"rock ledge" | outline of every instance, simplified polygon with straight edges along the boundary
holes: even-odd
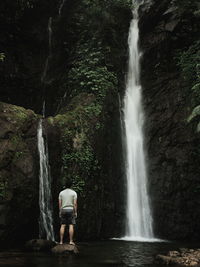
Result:
[[[200,249],[192,249],[180,248],[179,250],[175,251],[170,251],[166,254],[168,255],[162,255],[158,254],[155,258],[155,263],[159,264],[170,265],[189,266],[199,266],[200,264]]]
[[[57,254],[61,254],[72,253],[77,254],[79,253],[78,248],[74,245],[67,244],[63,244],[61,245],[59,244],[57,245],[51,249],[52,253]]]

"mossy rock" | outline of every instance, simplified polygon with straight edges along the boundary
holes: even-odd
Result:
[[[0,234],[1,241],[4,242],[4,245],[12,240],[19,240],[19,236],[21,235],[23,241],[25,233],[31,236],[30,231],[26,225],[30,225],[30,230],[35,220],[34,215],[37,211],[35,207],[36,203],[38,203],[37,199],[38,193],[38,162],[37,153],[38,155],[37,146],[37,124],[38,116],[33,111],[5,103],[0,103],[0,184],[0,200],[5,202],[6,208],[3,215],[5,218],[6,225],[2,225],[0,226],[3,230]],[[29,214],[32,209],[33,215]]]

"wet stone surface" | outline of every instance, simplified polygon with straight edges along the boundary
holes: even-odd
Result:
[[[155,259],[155,262],[158,264],[170,265],[189,266],[199,266],[200,262],[200,249],[193,249],[181,248],[178,250],[174,251],[170,251],[166,254],[168,255],[162,255],[158,254]]]

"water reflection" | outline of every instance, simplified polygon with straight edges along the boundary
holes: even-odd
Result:
[[[137,242],[115,241],[113,240],[104,242],[79,244],[80,254],[76,255],[56,256],[51,254],[39,253],[31,253],[11,252],[13,251],[5,252],[0,252],[0,266],[4,266],[11,267],[15,266],[26,267],[26,266],[33,267],[64,267],[68,266],[73,267],[103,267],[107,266],[124,267],[134,267],[138,266],[143,267],[159,267],[153,263],[154,256],[159,253],[165,253],[169,250],[177,249],[179,247],[184,247],[184,244],[172,243],[147,243]]]

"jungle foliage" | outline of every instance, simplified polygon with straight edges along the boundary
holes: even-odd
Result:
[[[184,80],[185,80],[188,88],[192,90],[192,102],[191,100],[192,111],[188,119],[188,122],[190,122],[194,120],[194,119],[198,119],[199,121],[200,115],[200,41],[196,41],[196,42],[183,52],[180,53],[179,58],[179,62],[178,64],[181,68]],[[200,129],[200,125],[198,122],[197,130],[199,131]]]

